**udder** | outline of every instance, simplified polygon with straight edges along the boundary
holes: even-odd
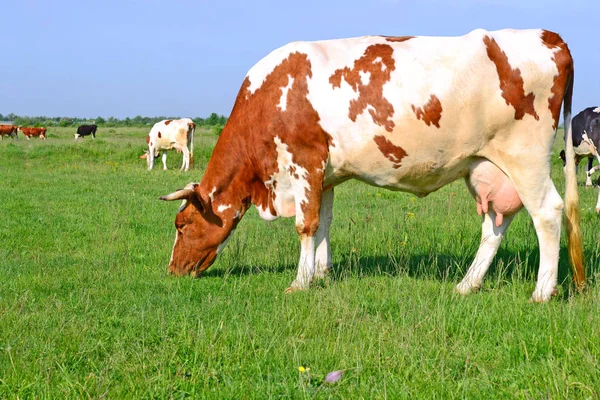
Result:
[[[470,170],[470,175],[467,181],[469,189],[477,203],[477,210],[478,214],[487,213],[491,208],[496,214],[496,218],[495,222],[497,226],[501,225],[505,215],[508,216],[515,214],[521,209],[523,205],[511,181],[498,167],[488,160],[483,159],[472,164]]]

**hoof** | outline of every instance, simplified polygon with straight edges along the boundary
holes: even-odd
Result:
[[[306,290],[298,287],[290,286],[285,291],[286,294],[289,294],[295,292]]]
[[[530,302],[535,303],[545,303],[549,301],[552,297],[557,295],[558,293],[557,289],[555,288],[550,294],[546,294],[538,293],[537,291],[533,293],[530,299]]]
[[[459,294],[465,296],[463,295],[467,295],[478,292],[480,288],[480,286],[473,286],[469,284],[462,282],[455,286],[454,291]]]
[[[329,274],[331,269],[331,267],[327,267],[316,271],[313,277],[313,280],[325,279]]]

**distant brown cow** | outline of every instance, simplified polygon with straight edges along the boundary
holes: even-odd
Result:
[[[3,140],[4,135],[5,136],[9,136],[12,138],[16,137],[18,140],[17,130],[17,126],[9,125],[0,125],[0,140]]]
[[[39,128],[33,127],[25,127],[19,126],[18,130],[19,130],[25,135],[28,140],[32,137],[38,137],[38,136],[42,139],[46,139],[46,128],[44,127]]]

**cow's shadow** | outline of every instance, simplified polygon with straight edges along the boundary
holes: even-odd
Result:
[[[462,280],[476,253],[467,253],[459,256],[433,252],[428,254],[400,255],[397,260],[390,256],[379,255],[375,256],[358,257],[351,254],[339,257],[334,261],[333,266],[327,278],[332,282],[344,281],[350,277],[373,276],[396,276],[403,275],[416,279],[435,279],[441,282],[451,282],[457,284]],[[486,280],[507,282],[514,281],[530,282],[535,285],[539,263],[539,255],[538,248],[536,247],[519,254],[500,248],[486,276]],[[288,263],[277,265],[247,265],[242,262],[229,267],[218,266],[202,273],[199,277],[211,277],[242,276],[265,273],[290,273],[290,283],[294,278],[297,265]],[[567,248],[561,247],[560,251],[558,285],[571,285],[571,279]],[[568,290],[563,290],[563,299],[568,297]]]

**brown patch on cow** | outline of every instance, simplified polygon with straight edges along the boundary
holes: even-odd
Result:
[[[495,39],[486,36],[482,39],[486,46],[488,58],[495,64],[500,82],[500,88],[502,92],[502,96],[505,100],[507,104],[513,106],[515,110],[515,120],[521,120],[525,114],[529,114],[539,121],[539,117],[534,108],[535,95],[531,92],[525,96],[524,87],[524,83],[521,72],[518,68],[512,68],[505,52],[500,48]]]
[[[393,143],[383,136],[381,135],[374,136],[374,140],[382,154],[393,163],[393,168],[396,169],[400,168],[402,159],[407,155],[406,151],[402,148],[393,144]]]
[[[150,135],[148,135],[145,140],[148,145],[150,142]]]
[[[558,34],[550,31],[543,30],[541,38],[543,43],[550,49],[555,51],[552,59],[555,63],[558,71],[554,78],[553,85],[551,89],[552,95],[548,100],[548,105],[554,120],[553,129],[556,129],[559,121],[561,105],[567,91],[569,80],[573,74],[574,69],[573,62],[568,46]]]
[[[292,165],[288,167],[288,172],[290,175],[292,177],[297,180],[299,179],[299,175],[296,171],[296,167],[293,165]]]
[[[161,132],[159,131],[157,137],[158,135],[159,140],[161,137]]]
[[[391,119],[395,110],[392,105],[383,95],[383,87],[390,79],[391,72],[395,70],[395,62],[393,58],[393,48],[386,44],[375,44],[367,48],[363,56],[354,62],[353,68],[346,67],[335,71],[330,77],[329,81],[334,88],[340,88],[342,78],[359,94],[358,98],[350,101],[349,112],[349,118],[355,123],[358,115],[363,113],[370,105],[369,113],[376,124],[384,127],[387,131],[391,132],[395,124]],[[368,83],[364,85],[361,78],[361,73],[370,75]]]
[[[440,128],[439,122],[441,118],[442,111],[443,111],[441,103],[437,97],[432,94],[428,102],[422,107],[416,107],[415,105],[411,105],[412,109],[416,116],[418,120],[423,120],[427,126],[434,125],[438,128]]]
[[[393,42],[398,43],[406,41],[414,38],[414,36],[382,36],[384,39],[389,42]]]
[[[167,125],[168,125],[173,121],[171,120],[166,120],[164,124]]]

